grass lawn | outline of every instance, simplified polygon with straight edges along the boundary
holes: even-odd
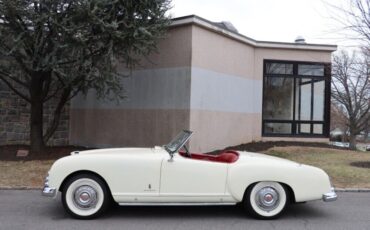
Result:
[[[42,187],[46,175],[51,166],[54,161],[52,160],[37,160],[33,161],[0,161],[0,187]]]
[[[274,147],[264,151],[263,152],[267,154],[292,160],[301,163],[319,167],[326,171],[330,177],[334,187],[343,188],[370,188],[370,168],[360,168],[349,165],[351,162],[358,161],[370,161],[370,152],[365,152],[342,150],[325,148],[294,146],[288,147]]]

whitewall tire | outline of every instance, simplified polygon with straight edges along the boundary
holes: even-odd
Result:
[[[279,183],[275,182],[259,182],[249,187],[246,192],[244,199],[244,206],[247,212],[253,216],[260,219],[274,219],[281,215],[285,208],[288,200],[288,195],[287,191],[284,186]]]
[[[80,219],[91,219],[96,217],[102,214],[107,208],[110,202],[110,195],[106,185],[100,178],[92,174],[79,174],[74,176],[67,181],[63,189],[62,194],[62,202],[64,207],[69,214],[73,217]]]

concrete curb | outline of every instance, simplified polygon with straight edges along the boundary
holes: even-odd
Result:
[[[335,188],[335,191],[338,192],[370,192],[370,189],[366,188]]]
[[[41,187],[36,187],[18,186],[13,186],[15,187],[9,186],[2,186],[4,187],[0,187],[0,190],[40,190],[43,188]],[[370,192],[370,189],[368,188],[335,188],[335,191],[338,192]]]

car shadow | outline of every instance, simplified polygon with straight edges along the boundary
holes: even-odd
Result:
[[[239,218],[245,217],[245,215],[240,207],[234,206],[120,206],[116,205],[110,209],[106,215],[107,218],[115,216],[127,217],[131,218],[139,216],[142,218],[192,218],[190,219],[197,218],[214,218],[219,216],[226,217]]]
[[[126,206],[112,205],[105,214],[98,218],[99,220],[112,219],[134,219],[138,218],[143,219],[176,219],[176,218],[197,220],[198,219],[212,219],[220,217],[224,219],[249,219],[253,220],[253,218],[247,215],[243,208],[237,205],[233,206]],[[330,214],[323,212],[319,207],[307,204],[295,204],[287,206],[286,210],[279,219],[294,219],[296,218],[303,219],[310,218],[308,219],[326,218],[326,216]],[[48,214],[53,220],[72,219],[63,208],[61,204],[55,205],[56,204],[48,206]]]
[[[143,218],[171,218],[202,219],[222,217],[222,218],[243,219],[253,219],[252,217],[248,216],[244,209],[239,205],[229,206],[124,206],[114,205],[102,218],[114,218],[118,217],[127,218],[134,218],[138,217]],[[280,219],[301,218],[325,218],[326,213],[320,210],[320,209],[309,204],[292,204],[287,207]]]

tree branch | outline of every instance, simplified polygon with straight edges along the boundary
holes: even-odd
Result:
[[[55,110],[54,113],[53,119],[51,123],[47,129],[45,134],[43,137],[45,143],[49,140],[56,130],[59,124],[60,119],[62,111],[64,107],[68,100],[69,96],[71,92],[71,88],[68,88],[63,90],[62,94]]]
[[[0,75],[0,80],[2,80],[12,91],[23,99],[27,101],[27,102],[31,102],[30,98],[26,96],[26,95],[22,93],[14,87],[13,86],[4,76]]]
[[[30,87],[28,86],[30,85],[26,82],[24,82],[17,78],[13,76],[9,73],[5,72],[1,70],[0,71],[0,75],[4,75],[2,76],[7,77],[9,78],[20,85],[26,88]]]

